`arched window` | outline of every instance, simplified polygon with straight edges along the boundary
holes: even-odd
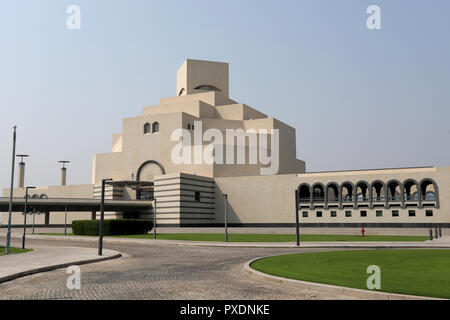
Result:
[[[415,180],[411,179],[407,179],[403,184],[404,188],[403,194],[404,196],[404,200],[410,201],[411,200],[417,201],[418,199],[417,195],[418,189],[418,184]]]
[[[436,201],[438,197],[437,194],[437,185],[433,180],[429,179],[423,179],[420,183],[420,188],[422,199],[422,200],[429,201]]]
[[[328,203],[339,202],[339,188],[337,184],[335,183],[329,183],[327,186],[327,192],[326,192]]]
[[[357,201],[359,202],[363,202],[368,201],[369,197],[368,195],[369,187],[368,183],[364,181],[361,181],[357,183],[356,187]]]
[[[144,134],[147,134],[151,132],[151,127],[150,123],[145,123],[144,126]]]
[[[341,189],[341,197],[343,202],[352,202],[354,201],[354,197],[353,192],[354,194],[354,189],[353,184],[349,182],[346,182],[342,184]]]
[[[302,184],[299,188],[299,202],[302,203],[308,203],[311,201],[311,197],[310,186],[307,184]]]
[[[384,182],[380,181],[373,181],[371,185],[371,190],[370,190],[373,202],[384,202],[385,200],[385,186]]]
[[[387,183],[388,202],[389,201],[401,201],[402,194],[402,190],[401,183],[398,181],[394,180]]]
[[[312,189],[313,189],[313,202],[323,202],[325,201],[325,197],[324,188],[322,184],[318,183],[314,185]]]
[[[221,90],[213,86],[209,85],[201,85],[194,88],[196,90],[213,91],[221,91]]]
[[[152,126],[152,132],[155,133],[159,132],[159,124],[158,122],[154,122]]]

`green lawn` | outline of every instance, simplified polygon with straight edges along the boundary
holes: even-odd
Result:
[[[266,258],[252,262],[251,267],[257,270],[269,274],[293,279],[363,289],[367,289],[366,282],[370,275],[366,273],[367,267],[371,265],[378,265],[381,270],[381,291],[406,294],[445,298],[450,298],[450,250],[439,250],[412,249],[408,250],[372,250],[350,251],[321,252],[293,254]]]
[[[388,235],[370,235],[363,237],[359,235],[305,235],[300,236],[300,241],[311,242],[352,241],[424,241],[428,239],[426,236],[410,236]],[[296,242],[296,234],[229,234],[229,242]],[[157,239],[166,240],[202,241],[220,242],[224,242],[224,234],[192,233],[177,234],[171,233],[157,233]],[[114,237],[130,238],[153,239],[153,234],[148,234],[146,235],[137,235],[115,236]],[[63,235],[61,234],[45,234],[48,235]],[[73,236],[73,234],[69,234],[68,235]]]
[[[10,249],[10,253],[15,254],[29,252],[33,250],[31,249],[26,249],[24,250],[19,248],[15,248],[11,247]],[[5,253],[5,247],[0,247],[0,255],[4,255]]]

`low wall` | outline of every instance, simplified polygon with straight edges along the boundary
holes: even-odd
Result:
[[[404,235],[429,236],[429,229],[417,228],[366,228],[366,235]],[[250,234],[295,234],[295,228],[228,228],[229,233]],[[300,234],[335,234],[356,235],[360,234],[360,228],[300,228]],[[158,233],[224,233],[224,228],[213,228],[201,227],[197,228],[177,227],[158,227],[157,229]],[[61,225],[51,226],[38,226],[34,229],[36,233],[63,233],[64,229]],[[23,230],[23,226],[16,226],[12,229],[12,233],[22,234]],[[442,228],[442,236],[450,236],[450,228]],[[0,234],[6,234],[6,226],[2,226],[0,229]],[[72,232],[70,225],[67,228],[67,234]],[[27,233],[31,233],[31,228],[27,228]]]

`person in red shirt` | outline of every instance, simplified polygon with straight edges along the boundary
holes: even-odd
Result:
[[[365,235],[365,228],[363,227],[362,226],[361,231],[362,237],[366,236]]]

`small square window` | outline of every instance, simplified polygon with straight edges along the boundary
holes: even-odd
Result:
[[[195,201],[201,201],[200,192],[196,191],[195,194]]]
[[[433,215],[433,210],[426,210],[426,216],[428,217],[432,217]]]
[[[383,215],[383,211],[381,210],[377,210],[376,213],[376,217],[382,217]]]
[[[305,218],[309,217],[308,216],[308,211],[303,211],[302,213],[302,217]]]
[[[345,211],[345,216],[347,217],[351,217],[352,215],[351,211]]]
[[[367,217],[367,211],[364,210],[360,212],[361,217]]]
[[[394,217],[398,217],[399,215],[399,211],[397,210],[393,210],[392,213],[393,218]]]
[[[416,216],[416,214],[415,210],[409,210],[408,213],[409,216],[412,217]]]
[[[322,217],[322,211],[317,211],[316,214],[317,217]]]
[[[337,217],[337,212],[335,211],[331,211],[331,217]]]

